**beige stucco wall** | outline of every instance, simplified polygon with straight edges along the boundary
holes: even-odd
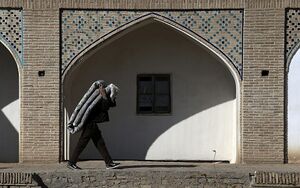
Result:
[[[101,48],[65,78],[64,97],[69,114],[70,113],[92,82],[98,79],[104,79],[117,85],[122,89],[117,101],[119,105],[110,111],[111,121],[100,126],[109,149],[113,157],[119,159],[178,160],[214,160],[214,150],[218,151],[215,159],[222,160],[235,161],[236,155],[237,114],[236,109],[236,87],[232,76],[227,67],[195,42],[167,26],[160,23],[151,23],[110,41],[105,47]],[[171,114],[165,115],[136,115],[136,76],[141,73],[166,73],[171,75],[172,110]],[[90,145],[82,154],[81,158],[99,158],[98,152],[90,141]],[[72,137],[70,142],[72,150],[80,133]]]

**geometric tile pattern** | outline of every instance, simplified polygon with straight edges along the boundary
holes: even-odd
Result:
[[[0,38],[4,40],[6,44],[10,46],[12,50],[13,48],[14,50],[13,54],[14,53],[18,56],[22,64],[23,51],[22,46],[23,40],[22,25],[22,10],[20,9],[0,9]]]
[[[203,38],[221,51],[228,57],[241,75],[242,75],[243,61],[243,42],[242,38],[243,34],[243,10],[206,10],[184,11],[156,11],[152,12],[146,11],[134,11],[126,10],[122,11],[112,10],[107,11],[101,10],[63,10],[61,14],[61,37],[62,41],[61,48],[62,72],[64,71],[73,58],[88,46],[102,37],[123,25],[142,16],[150,13],[154,13],[177,23]]]
[[[286,13],[286,27],[285,25],[286,33],[286,57],[289,57],[293,50],[297,50],[298,49],[293,49],[299,44],[300,40],[300,9],[288,9]]]

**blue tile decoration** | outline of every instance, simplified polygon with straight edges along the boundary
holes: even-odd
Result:
[[[77,55],[83,50],[96,41],[107,34],[130,22],[150,13],[154,13],[179,24],[189,30],[206,40],[217,48],[228,57],[236,68],[238,72],[242,75],[243,61],[243,42],[242,38],[243,32],[243,10],[206,10],[184,11],[158,11],[150,12],[146,11],[118,10],[63,10],[61,16],[61,34],[62,42],[61,47],[62,73],[63,73],[72,60]]]
[[[0,9],[0,37],[2,41],[3,42],[7,45],[8,45],[14,55],[18,57],[21,63],[23,63],[23,34],[22,29],[23,25],[22,20],[22,10],[20,9]]]
[[[289,57],[293,50],[299,50],[297,49],[293,49],[298,46],[300,41],[300,9],[288,9],[286,13],[286,23],[285,27],[286,31],[286,57]]]

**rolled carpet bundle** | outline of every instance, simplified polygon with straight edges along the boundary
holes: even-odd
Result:
[[[96,80],[91,86],[82,98],[76,107],[71,116],[68,123],[67,128],[70,132],[71,133],[73,134],[77,132],[81,129],[87,118],[91,110],[99,101],[102,97],[99,93],[99,90],[98,90],[100,86],[101,85],[105,86],[105,82],[102,80]]]
[[[114,84],[109,84],[105,89],[107,94],[107,96],[108,94],[113,101],[116,97],[120,89],[115,85]]]
[[[106,88],[106,83],[102,80],[98,80],[93,83],[89,89],[82,98],[76,107],[69,120],[67,127],[68,130],[73,134],[79,131],[83,126],[92,110],[96,105],[102,98],[102,97],[99,92],[100,85],[104,85],[107,95],[114,101],[119,91],[119,88],[113,84],[109,84]]]

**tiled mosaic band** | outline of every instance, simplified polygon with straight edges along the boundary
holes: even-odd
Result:
[[[22,31],[22,10],[20,9],[0,9],[0,37],[2,41],[6,45],[8,45],[14,54],[18,56],[18,57],[21,62],[23,54],[22,45],[22,41],[23,36]]]
[[[286,32],[286,56],[288,59],[298,50],[300,43],[300,9],[288,9],[286,13],[286,26],[285,24]]]
[[[63,10],[61,14],[61,38],[62,44],[61,48],[62,62],[62,74],[73,59],[83,50],[107,34],[141,17],[150,13],[154,13],[186,28],[207,41],[218,49],[229,58],[240,74],[242,74],[242,52],[243,12],[242,10],[208,10],[186,11],[159,11],[153,12],[145,11],[141,11],[91,10]]]

